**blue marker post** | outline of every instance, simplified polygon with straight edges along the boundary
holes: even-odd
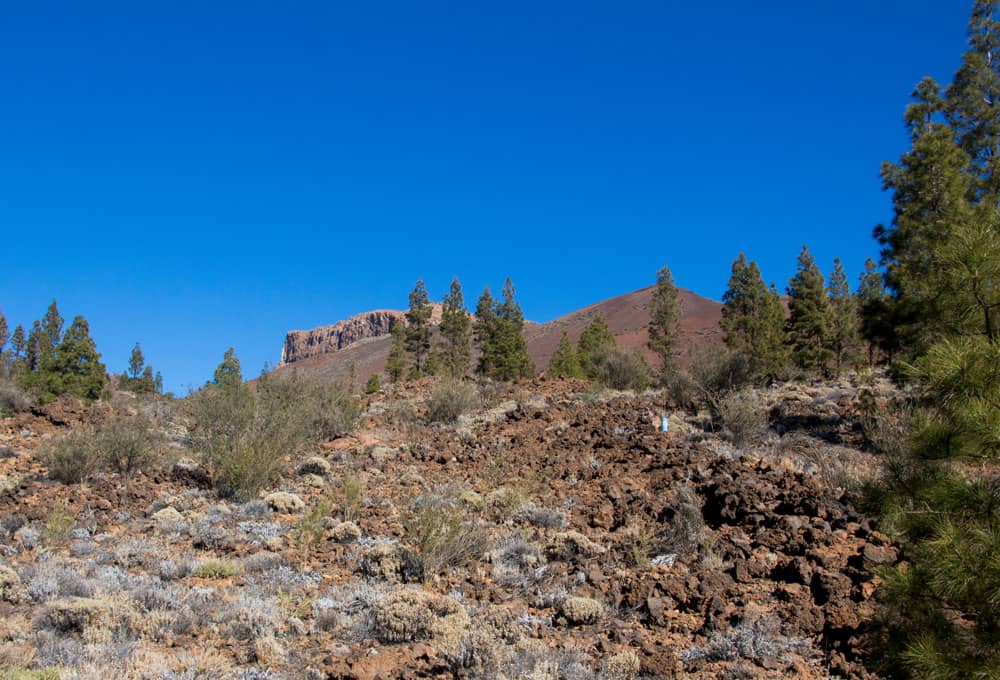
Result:
[[[660,432],[668,432],[669,428],[669,425],[667,416],[661,416],[661,421]]]

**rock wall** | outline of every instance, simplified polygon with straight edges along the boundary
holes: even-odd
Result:
[[[396,310],[376,310],[356,315],[332,325],[319,327],[311,330],[295,330],[287,333],[282,350],[281,364],[289,364],[319,355],[334,353],[361,341],[388,335],[396,322],[405,323],[405,312]],[[433,303],[432,324],[440,323],[441,305]]]
[[[357,315],[332,325],[320,327],[306,331],[298,330],[287,332],[282,351],[282,364],[292,363],[314,356],[336,352],[359,341],[389,334],[394,323],[399,322],[405,323],[404,312],[393,310],[377,310]]]

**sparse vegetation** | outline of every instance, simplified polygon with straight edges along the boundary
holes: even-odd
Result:
[[[738,392],[732,392],[723,397],[718,401],[717,408],[722,423],[732,438],[733,443],[738,447],[743,448],[757,441],[765,433],[767,426],[767,406],[759,394],[752,390],[742,390]]]
[[[425,579],[436,576],[442,569],[459,565],[484,553],[486,548],[486,538],[475,522],[468,520],[461,508],[456,502],[434,494],[426,494],[417,497],[410,505],[409,513],[403,523],[408,543],[412,546],[421,564]]]
[[[220,479],[243,497],[251,497],[274,481],[288,458],[295,458],[309,442],[320,441],[346,433],[355,427],[360,413],[360,406],[355,398],[339,384],[304,379],[296,373],[278,377],[267,375],[260,377],[255,395],[243,384],[238,361],[230,349],[217,370],[215,380],[191,397],[190,408],[195,424],[191,439],[208,464],[218,470]]]
[[[474,408],[479,402],[479,394],[473,383],[449,381],[440,384],[433,389],[427,401],[428,412],[427,417],[429,422],[452,423],[456,422],[458,417]]]

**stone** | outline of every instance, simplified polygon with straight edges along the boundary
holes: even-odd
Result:
[[[211,477],[207,471],[195,461],[189,458],[182,458],[173,465],[171,472],[173,478],[178,481],[200,487],[207,487],[211,486]]]

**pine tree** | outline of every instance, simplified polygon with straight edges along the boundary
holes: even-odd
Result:
[[[152,394],[157,392],[155,379],[152,367],[146,364],[140,377],[135,382],[135,388],[137,392],[147,394]]]
[[[402,321],[397,319],[391,326],[392,345],[387,360],[385,369],[391,383],[398,383],[406,373],[406,353],[404,345],[406,332],[406,329]]]
[[[755,377],[772,379],[780,373],[787,360],[785,344],[785,315],[783,306],[776,290],[766,285],[755,262],[748,263],[742,252],[733,263],[727,290],[723,296],[722,318],[721,325],[726,345],[746,358]]]
[[[0,353],[1,355],[4,351],[9,338],[9,329],[7,320],[1,309],[0,311]]]
[[[895,336],[889,315],[889,297],[885,290],[882,273],[878,272],[876,262],[869,257],[865,263],[865,269],[860,278],[856,296],[858,303],[860,318],[860,334],[866,341],[869,366],[874,368],[876,361],[876,352],[881,350],[890,362],[895,348]]]
[[[1000,24],[993,19],[997,3],[976,0],[969,26],[970,47],[943,101],[933,99],[931,85],[925,85],[906,114],[913,133],[912,147],[898,166],[891,166],[886,187],[894,189],[895,218],[891,229],[875,230],[883,249],[891,336],[877,318],[885,295],[873,266],[867,266],[861,291],[866,337],[892,351],[898,348],[908,356],[903,369],[917,391],[910,433],[888,454],[880,492],[871,497],[881,505],[881,525],[902,543],[906,563],[887,573],[882,595],[884,631],[880,645],[886,669],[915,678],[1000,678],[1000,514],[994,470],[1000,461],[1000,227],[997,205],[1000,182],[1000,62]],[[939,123],[938,111],[944,109],[946,124]]]
[[[130,379],[135,380],[139,379],[143,372],[145,365],[145,360],[139,343],[137,341],[131,352],[128,364],[128,370],[127,374]]]
[[[828,291],[830,320],[829,325],[829,349],[833,356],[835,376],[839,378],[844,366],[856,354],[859,337],[859,318],[857,300],[851,293],[847,277],[840,259],[835,257],[834,266],[829,278]]]
[[[425,372],[425,362],[431,346],[430,340],[431,336],[430,322],[432,314],[432,309],[424,282],[420,278],[409,296],[409,309],[406,314],[407,324],[405,335],[404,346],[412,361],[410,376],[416,378],[422,376]]]
[[[826,372],[832,354],[829,348],[829,307],[826,295],[823,276],[805,245],[798,258],[797,274],[790,280],[788,288],[790,315],[787,324],[788,338],[791,348],[792,359],[796,365],[804,370]]]
[[[443,369],[451,378],[460,378],[465,376],[471,363],[471,320],[466,310],[460,280],[456,277],[452,281],[449,292],[443,300],[442,316],[440,326],[442,345],[440,352]]]
[[[35,320],[29,333],[26,345],[26,360],[28,372],[36,372],[39,370],[46,353],[43,348],[42,331],[40,322]]]
[[[41,383],[44,387],[46,399],[63,394],[70,394],[89,401],[98,399],[104,389],[106,377],[104,365],[100,362],[100,356],[89,333],[89,323],[81,316],[76,316],[55,350],[54,354],[44,360],[40,371]]]
[[[598,314],[582,332],[577,344],[577,358],[584,377],[592,380],[596,379],[598,364],[607,353],[617,348],[617,343],[603,315]]]
[[[497,354],[498,350],[496,339],[498,323],[495,308],[496,304],[488,287],[485,287],[477,302],[476,311],[476,317],[473,328],[475,342],[480,351],[480,355],[476,370],[477,374],[484,376],[490,376],[495,372],[498,361]]]
[[[42,354],[42,360],[52,356],[56,348],[61,341],[64,321],[59,312],[55,298],[53,299],[44,317],[41,322],[40,350]]]
[[[546,371],[547,375],[554,377],[571,378],[583,378],[584,374],[579,362],[577,355],[567,333],[563,331],[556,349],[550,360],[548,367]]]
[[[912,149],[904,154],[899,164],[882,164],[883,187],[893,192],[894,218],[890,228],[876,227],[875,236],[881,245],[886,285],[892,293],[889,309],[896,337],[893,341],[909,357],[917,356],[939,337],[946,333],[944,315],[946,310],[940,303],[940,267],[935,254],[956,227],[972,219],[973,210],[966,197],[975,190],[975,181],[966,171],[970,159],[954,142],[952,130],[938,123],[933,123],[914,139]]]
[[[498,367],[495,377],[502,380],[511,380],[531,377],[535,370],[533,362],[528,354],[526,341],[523,334],[524,320],[521,308],[515,297],[515,289],[511,280],[507,277],[502,292],[502,299],[496,309],[496,317],[499,324],[498,328],[500,332],[497,339],[499,344]]]
[[[377,393],[381,388],[379,376],[376,372],[370,375],[370,376],[365,385],[364,393],[369,395]]]
[[[676,369],[676,355],[680,337],[682,306],[678,291],[669,268],[665,266],[657,272],[657,282],[652,298],[648,331],[648,346],[660,359],[660,383],[665,385]]]
[[[520,306],[515,297],[515,288],[508,277],[503,288],[502,299],[495,301],[486,287],[477,304],[477,318],[474,326],[476,339],[481,353],[477,372],[487,377],[506,381],[529,377],[534,374],[534,365],[527,351],[527,346],[523,333],[524,318]]]
[[[22,325],[17,325],[10,337],[9,364],[11,368],[15,373],[21,370],[24,363],[27,349],[27,341]]]
[[[154,378],[154,389],[157,394],[164,394],[164,387],[162,375],[159,371],[157,371]]]
[[[968,26],[969,48],[964,54],[961,65],[947,89],[944,104],[945,117],[960,147],[970,161],[969,174],[975,179],[974,192],[969,196],[977,202],[995,206],[1000,198],[1000,24],[996,16],[997,4],[995,0],[975,0]]]
[[[234,390],[238,387],[243,385],[243,379],[240,362],[235,353],[235,349],[231,347],[226,350],[222,361],[216,368],[213,374],[212,384],[224,389]]]

